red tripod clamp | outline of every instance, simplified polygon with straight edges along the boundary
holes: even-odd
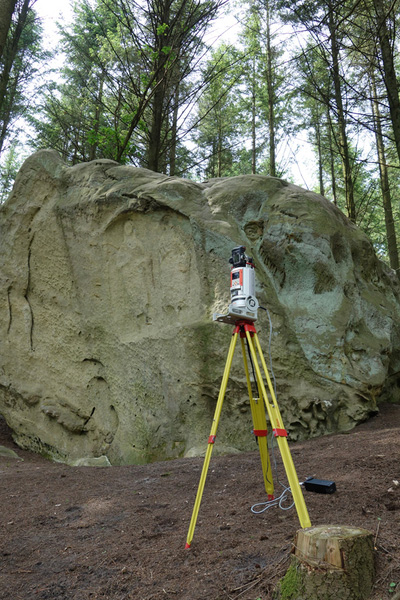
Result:
[[[248,331],[252,335],[257,332],[254,323],[251,321],[244,320],[240,320],[235,323],[233,334],[234,335],[240,333],[240,334],[241,339],[246,337],[246,332]]]

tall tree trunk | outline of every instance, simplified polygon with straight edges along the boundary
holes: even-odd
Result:
[[[100,79],[99,90],[98,97],[95,109],[94,120],[94,143],[89,145],[89,160],[91,161],[95,159],[98,146],[98,136],[100,125],[100,119],[102,110],[103,96],[103,92],[104,80],[101,74]]]
[[[354,222],[356,221],[356,212],[354,198],[354,185],[351,170],[351,164],[347,138],[345,117],[343,105],[339,64],[339,49],[336,34],[336,27],[333,10],[332,2],[328,2],[329,14],[329,28],[331,43],[332,67],[332,74],[338,118],[339,140],[339,148],[342,161],[344,180],[345,184],[346,204],[349,218]]]
[[[169,156],[169,172],[170,176],[174,176],[176,169],[176,157],[177,141],[178,115],[180,86],[179,85],[179,80],[175,87],[174,98],[173,112],[172,116],[171,137],[171,142]]]
[[[8,33],[11,23],[13,13],[17,4],[17,0],[0,0],[0,60],[3,54],[7,38]]]
[[[8,136],[8,128],[10,123],[12,106],[14,103],[14,99],[16,94],[17,84],[17,79],[15,78],[10,87],[9,85],[7,96],[8,101],[6,106],[2,107],[4,109],[1,111],[0,122],[0,156],[3,150],[5,142]]]
[[[332,123],[330,114],[329,109],[329,105],[327,105],[326,114],[327,112],[327,133],[329,149],[330,165],[331,180],[332,192],[332,196],[334,205],[337,206],[338,202],[337,201],[337,195],[336,178],[335,167],[333,146],[332,139]]]
[[[375,129],[375,134],[378,156],[380,179],[385,219],[386,233],[390,265],[396,272],[400,279],[399,256],[393,216],[391,196],[389,182],[388,171],[386,162],[385,149],[383,138],[381,122],[381,117],[377,95],[375,76],[373,69],[371,69],[370,74],[371,100]]]
[[[322,151],[321,134],[320,115],[318,114],[319,110],[316,115],[315,128],[315,132],[316,142],[318,154],[318,164],[319,186],[319,191],[322,196],[325,195],[323,175],[323,160]]]
[[[255,58],[253,55],[253,59],[252,88],[251,111],[252,115],[251,132],[252,140],[252,174],[256,174],[256,100],[255,77]]]
[[[275,133],[275,96],[273,76],[271,33],[270,28],[270,10],[269,3],[267,0],[266,5],[266,34],[267,56],[267,69],[266,73],[268,97],[268,116],[269,138],[269,175],[276,178],[276,156]]]
[[[217,151],[218,160],[217,165],[217,177],[221,177],[222,175],[222,141],[223,137],[222,132],[222,128],[219,124],[218,128],[218,132]]]
[[[156,75],[155,88],[151,107],[152,115],[149,136],[148,159],[148,168],[157,172],[160,170],[160,159],[162,131],[164,120],[164,109],[167,91],[169,86],[166,80],[166,76],[168,57],[163,48],[168,44],[169,27],[171,15],[170,11],[172,2],[161,2],[159,7],[161,11],[155,16],[157,17],[154,25],[155,29],[156,50],[154,66],[154,71]]]
[[[17,24],[10,45],[7,45],[7,52],[4,58],[4,64],[2,73],[0,75],[0,112],[2,109],[10,77],[11,70],[17,55],[20,38],[26,22],[31,0],[24,0],[21,10],[19,14]]]
[[[164,93],[164,86],[163,82],[159,82],[158,87],[153,98],[151,127],[150,128],[149,137],[148,158],[147,165],[149,169],[157,172],[159,169],[159,165],[161,141],[161,136],[163,120],[163,107],[165,94]]]
[[[399,84],[397,80],[394,62],[394,44],[392,47],[387,21],[388,15],[385,14],[384,3],[380,0],[373,0],[373,3],[377,18],[377,30],[382,59],[384,81],[387,92],[390,113],[397,152],[400,162],[400,111]]]

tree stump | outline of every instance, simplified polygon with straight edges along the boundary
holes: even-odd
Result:
[[[341,526],[318,526],[300,530],[296,534],[292,554],[291,565],[286,574],[280,581],[275,593],[275,598],[281,600],[366,600],[370,595],[372,590],[374,574],[373,533],[363,529]]]

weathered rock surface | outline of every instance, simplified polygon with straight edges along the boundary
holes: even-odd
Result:
[[[212,312],[224,312],[229,302],[229,258],[232,247],[242,243],[256,260],[259,301],[270,310],[274,328],[271,350],[280,406],[292,440],[350,428],[376,411],[379,400],[400,401],[400,289],[393,272],[377,259],[369,239],[324,198],[278,179],[261,176],[243,176],[200,184],[102,160],[67,168],[55,152],[43,150],[29,158],[22,167],[9,200],[1,207],[0,320],[0,410],[13,430],[18,444],[70,463],[86,457],[105,457],[113,464],[136,463],[193,454],[205,449],[232,330],[229,325],[212,323]],[[233,451],[254,448],[246,383],[238,348],[227,391],[215,450]],[[266,314],[260,311],[257,329],[267,356],[269,328]]]

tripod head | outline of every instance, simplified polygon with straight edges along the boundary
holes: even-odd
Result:
[[[230,284],[231,302],[228,309],[228,314],[224,315],[218,314],[213,314],[213,320],[232,324],[241,319],[252,321],[256,321],[259,304],[255,296],[255,266],[252,258],[245,254],[245,246],[238,246],[233,249],[229,262],[232,266]]]

